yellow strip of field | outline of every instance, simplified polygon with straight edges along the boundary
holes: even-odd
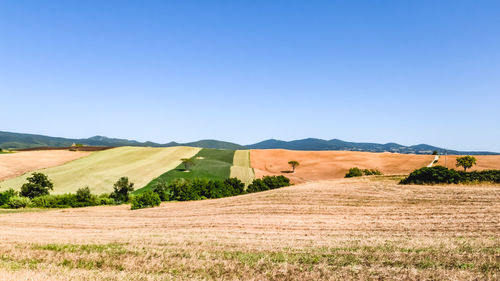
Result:
[[[82,187],[88,186],[93,193],[100,193],[111,192],[113,189],[113,185],[121,176],[127,176],[137,190],[148,183],[148,182],[169,170],[173,169],[181,163],[180,158],[192,158],[201,148],[187,147],[153,148],[147,147],[120,147],[112,149],[96,152],[86,157],[75,160],[60,166],[38,170],[48,176],[54,184],[54,190],[50,193],[59,194],[73,192]],[[4,181],[0,183],[1,189],[12,188],[18,190],[30,175],[31,172],[22,176]]]
[[[250,150],[236,150],[234,154],[233,162],[233,166],[231,168],[230,173],[230,177],[236,177],[238,178],[247,185],[248,185],[254,180],[255,176],[254,172],[250,165]]]

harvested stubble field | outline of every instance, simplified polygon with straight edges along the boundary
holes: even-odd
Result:
[[[407,174],[416,169],[426,166],[433,161],[434,155],[425,155],[386,153],[359,152],[349,151],[296,151],[280,149],[267,149],[265,150],[251,150],[251,164],[254,169],[257,178],[267,175],[284,175],[288,177],[295,183],[300,183],[311,181],[330,179],[343,178],[348,170],[353,167],[358,167],[362,169],[377,169],[387,175],[396,175]],[[300,163],[295,173],[289,173],[291,168],[287,161],[295,160]]]
[[[234,154],[233,162],[233,166],[231,166],[230,177],[235,177],[240,179],[244,183],[248,186],[255,179],[255,175],[250,162],[250,150],[236,150]]]
[[[93,193],[103,193],[113,191],[113,185],[120,177],[127,176],[134,183],[136,188],[140,188],[163,173],[176,167],[181,163],[180,158],[190,158],[198,152],[201,148],[186,147],[152,148],[150,147],[120,147],[112,149],[94,152],[87,156],[58,166],[45,169],[36,170],[45,174],[51,179],[54,184],[54,190],[50,193],[57,194],[74,192],[78,189],[88,185]],[[19,190],[22,185],[30,174],[25,175],[0,182],[1,189],[12,188]],[[85,153],[83,152],[68,152],[71,153]]]
[[[467,171],[474,171],[494,169],[500,169],[500,155],[473,155],[476,159],[477,164]],[[450,155],[446,156],[441,155],[438,161],[437,165],[448,166],[446,167],[455,169],[459,170],[463,169],[460,167],[456,168],[456,158],[462,156],[458,155]]]
[[[92,152],[87,152],[63,150],[45,150],[41,151],[29,151],[12,153],[0,154],[0,180],[16,177],[30,171],[46,168],[57,166],[76,159],[89,155]]]
[[[101,207],[0,215],[0,275],[5,280],[33,279],[64,280],[167,280],[171,279],[278,280],[403,280],[498,280],[500,272],[499,258],[500,252],[500,186],[473,185],[431,186],[400,186],[393,180],[382,177],[313,182],[266,192],[213,200],[163,203],[159,208],[131,211],[128,206]]]

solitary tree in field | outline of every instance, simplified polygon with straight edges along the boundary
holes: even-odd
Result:
[[[476,165],[476,158],[472,156],[466,155],[468,156],[458,157],[456,160],[456,167],[463,167],[465,172],[468,168],[470,168],[474,165]]]
[[[53,190],[53,184],[44,173],[36,173],[36,172],[26,179],[28,182],[22,185],[20,195],[24,197],[28,197],[32,199],[32,198],[49,194],[49,190]]]
[[[116,203],[123,203],[128,201],[129,199],[129,193],[133,191],[134,191],[134,183],[130,182],[129,181],[128,177],[121,177],[114,185],[114,191],[110,194],[110,198],[114,199]]]
[[[186,171],[188,171],[191,166],[195,165],[195,163],[192,159],[188,158],[183,158],[182,160],[181,158],[182,164],[183,164]]]
[[[296,167],[300,165],[300,163],[298,161],[292,160],[287,163],[292,166],[292,172],[295,173],[295,171]]]

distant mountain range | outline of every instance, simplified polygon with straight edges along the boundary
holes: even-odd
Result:
[[[362,151],[371,152],[389,152],[411,154],[432,154],[434,150],[444,154],[445,149],[425,144],[407,146],[395,143],[377,144],[379,143],[370,143],[348,142],[336,139],[328,140],[310,138],[305,139],[290,141],[284,141],[272,139],[245,146],[250,149],[278,149],[301,150],[313,150],[317,151],[326,150]],[[447,154],[468,155],[482,155],[499,154],[499,153],[483,151],[467,151],[447,150]]]
[[[254,144],[244,146],[234,143],[216,140],[202,140],[194,142],[184,143],[171,142],[163,144],[151,142],[140,142],[133,140],[110,138],[102,136],[96,136],[84,139],[74,139],[54,137],[40,135],[5,132],[0,131],[0,148],[7,149],[20,149],[36,147],[66,147],[70,146],[74,143],[92,146],[137,146],[160,147],[187,146],[207,148],[228,149],[279,149],[320,151],[325,150],[340,150],[355,151],[378,152],[412,153],[417,154],[431,154],[434,150],[443,153],[445,149],[425,144],[406,146],[395,143],[377,144],[379,143],[368,143],[348,142],[336,139],[326,140],[312,138],[290,141],[284,141],[272,139],[267,140]],[[500,154],[500,153],[484,151],[467,151],[447,150],[448,154],[469,155],[483,155]]]
[[[182,146],[187,146],[207,148],[226,149],[231,149],[235,150],[240,149],[246,149],[246,147],[238,144],[215,140],[202,140],[194,142],[184,143],[171,142],[162,144],[151,142],[140,142],[133,140],[110,138],[102,136],[96,136],[84,139],[73,139],[47,136],[32,134],[5,132],[0,131],[0,148],[7,149],[21,149],[35,147],[67,147],[73,144],[80,144],[92,146],[108,146],[112,147],[123,146],[163,147]]]

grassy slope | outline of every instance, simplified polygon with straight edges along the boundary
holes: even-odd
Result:
[[[237,150],[234,155],[233,164],[231,170],[230,177],[236,177],[243,181],[247,186],[251,183],[255,177],[254,171],[251,167],[250,162],[250,150]]]
[[[195,165],[191,167],[189,172],[184,171],[184,166],[181,164],[174,169],[168,171],[150,182],[145,186],[134,193],[139,194],[154,187],[155,183],[160,179],[170,182],[173,180],[181,178],[190,179],[198,178],[217,179],[223,180],[230,176],[230,169],[232,165],[235,151],[233,150],[205,149],[201,149],[192,159],[195,161]]]
[[[179,165],[181,158],[189,158],[196,154],[200,149],[191,147],[154,148],[138,147],[120,147],[118,148],[96,152],[86,157],[75,160],[60,166],[40,170],[38,171],[47,174],[54,184],[54,194],[73,192],[80,188],[88,185],[94,193],[99,193],[110,192],[113,188],[113,184],[119,178],[126,175],[131,181],[135,183],[136,188],[141,187],[165,171],[172,169]],[[20,189],[20,187],[31,173],[22,176],[1,182],[0,185],[3,189],[8,188]]]

